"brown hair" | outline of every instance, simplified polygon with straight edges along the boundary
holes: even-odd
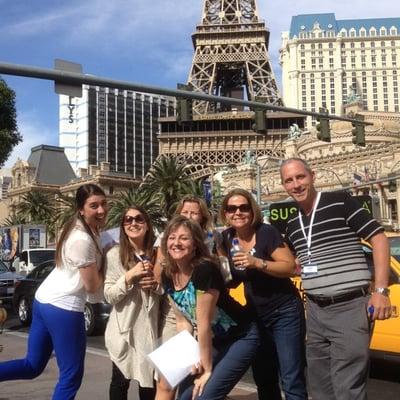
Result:
[[[221,207],[219,211],[219,215],[221,222],[225,225],[230,225],[226,217],[225,212],[229,199],[235,196],[243,196],[247,200],[248,204],[250,204],[253,216],[252,223],[251,221],[251,226],[254,228],[261,224],[263,222],[263,218],[261,210],[254,198],[248,191],[240,188],[235,188],[228,193],[224,198],[222,202]]]
[[[189,202],[190,203],[195,203],[199,205],[201,216],[201,220],[199,224],[204,231],[212,229],[212,217],[208,209],[206,202],[201,198],[196,196],[190,195],[186,195],[181,199],[176,208],[175,215],[179,215],[183,208],[185,203]]]
[[[180,215],[175,215],[167,225],[161,241],[161,248],[162,252],[165,257],[165,272],[167,276],[171,278],[174,273],[178,272],[178,268],[174,260],[170,256],[168,252],[167,245],[168,237],[180,227],[184,227],[188,229],[192,237],[194,245],[194,255],[191,261],[193,268],[200,264],[202,261],[207,260],[213,262],[215,265],[215,261],[211,256],[208,248],[204,241],[204,233],[198,223]]]
[[[62,250],[63,244],[67,239],[72,230],[76,225],[78,221],[80,221],[88,235],[90,236],[95,244],[98,251],[101,255],[102,252],[92,231],[80,213],[84,206],[88,198],[93,195],[97,195],[106,197],[105,193],[99,186],[92,184],[84,184],[78,188],[75,197],[75,212],[69,220],[65,223],[61,233],[57,242],[56,249],[55,260],[57,266],[61,266]]]
[[[138,205],[133,205],[126,208],[123,212],[120,224],[120,231],[119,250],[120,260],[122,265],[124,269],[129,270],[129,262],[133,260],[132,244],[131,244],[127,235],[124,229],[124,219],[126,215],[129,210],[135,210],[139,212],[144,218],[148,229],[145,235],[144,242],[144,252],[147,257],[152,258],[153,256],[153,245],[155,240],[155,236],[153,226],[150,218],[148,214],[144,208]]]

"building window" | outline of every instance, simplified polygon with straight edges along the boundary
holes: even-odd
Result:
[[[386,28],[385,27],[381,27],[380,30],[380,35],[382,36],[386,36],[387,32]]]
[[[372,37],[376,36],[376,32],[377,33],[375,28],[373,27],[371,27],[369,33],[371,37]]]
[[[393,36],[397,35],[397,28],[393,26],[390,28],[390,35]]]

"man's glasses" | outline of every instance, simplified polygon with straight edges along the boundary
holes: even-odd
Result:
[[[127,215],[124,217],[123,222],[124,225],[129,225],[133,223],[134,222],[139,224],[143,224],[146,222],[145,218],[141,215],[140,214],[135,216]]]
[[[232,205],[228,205],[225,207],[225,211],[228,213],[234,213],[238,210],[243,213],[247,213],[251,211],[252,210],[251,205],[247,203],[248,204]]]

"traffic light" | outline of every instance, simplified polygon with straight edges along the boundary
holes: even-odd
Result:
[[[365,125],[362,123],[364,119],[364,116],[357,114],[355,116],[356,119],[361,121],[361,123],[353,122],[352,123],[352,136],[353,134],[352,142],[356,145],[364,147],[366,146],[365,137]]]
[[[317,136],[318,140],[324,141],[327,142],[331,142],[330,129],[329,118],[317,117],[318,122],[316,126],[317,132]],[[323,114],[328,114],[328,112],[325,108],[321,108],[320,107],[319,112]]]
[[[397,191],[397,180],[395,179],[390,179],[388,183],[388,191],[391,193],[393,193]],[[394,178],[396,175],[397,174],[389,173],[388,176],[390,178]]]
[[[177,100],[176,110],[177,114],[177,119],[178,123],[189,122],[193,121],[193,102],[191,98],[183,97],[178,97]],[[192,85],[179,84],[178,83],[177,88],[181,90],[192,91]]]
[[[254,114],[252,128],[256,133],[265,134],[267,133],[267,122],[265,112],[263,109],[255,109]]]

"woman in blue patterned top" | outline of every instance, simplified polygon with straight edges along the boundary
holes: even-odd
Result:
[[[253,316],[229,295],[218,266],[211,256],[205,243],[203,231],[197,223],[182,216],[176,216],[170,222],[165,230],[161,245],[163,252],[166,256],[166,265],[162,274],[162,282],[165,290],[172,300],[175,311],[178,331],[186,329],[192,332],[196,332],[200,348],[200,367],[196,376],[190,376],[179,385],[179,399],[186,400],[198,398],[203,399],[219,399],[223,400],[248,369],[259,346],[259,337],[256,325],[251,322]]]

